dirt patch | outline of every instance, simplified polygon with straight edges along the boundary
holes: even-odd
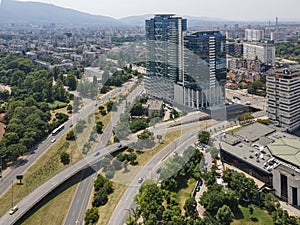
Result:
[[[4,118],[5,114],[3,113],[1,114],[0,115],[0,141],[3,137],[3,135],[5,131],[6,126],[5,125],[3,122],[4,122]]]

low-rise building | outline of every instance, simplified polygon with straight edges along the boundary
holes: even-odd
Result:
[[[222,162],[229,164],[264,182],[265,186],[274,191],[275,195],[292,205],[299,207],[300,205],[300,138],[285,132],[279,131],[274,128],[259,123],[255,123],[237,131],[232,135],[227,134],[223,136],[220,145],[220,153]]]

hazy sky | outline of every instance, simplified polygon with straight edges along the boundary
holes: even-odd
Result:
[[[300,0],[217,0],[30,0],[32,1],[48,3],[64,7],[75,9],[80,11],[98,15],[109,16],[114,18],[118,18],[135,15],[162,13],[175,13],[179,15],[197,16],[202,18],[202,16],[234,20],[252,20],[275,21],[275,17],[278,16],[279,20],[291,20],[291,19],[300,21]],[[18,0],[21,1],[29,1],[27,0]]]

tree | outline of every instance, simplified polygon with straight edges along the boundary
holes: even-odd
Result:
[[[184,207],[186,217],[187,216],[195,216],[195,212],[196,206],[195,198],[194,197],[190,197],[186,199]]]
[[[109,101],[105,104],[107,108],[108,113],[109,112],[112,110],[114,103],[114,101]]]
[[[94,202],[93,200],[92,204],[94,207],[100,207],[98,206],[104,205],[108,202],[108,198],[107,193],[105,189],[102,188],[98,190],[94,195]]]
[[[89,225],[93,225],[96,224],[99,219],[99,215],[98,210],[96,207],[93,207],[87,210],[84,218],[85,222],[85,224]]]
[[[66,165],[70,163],[70,154],[64,151],[64,153],[63,151],[60,155],[60,159],[63,164]]]
[[[218,209],[216,216],[216,217],[218,221],[221,225],[230,225],[231,222],[234,216],[229,206],[225,205],[222,206],[222,207]]]
[[[68,104],[67,109],[68,113],[71,113],[73,108],[71,104]]]
[[[97,178],[94,183],[94,188],[96,192],[100,190],[102,188],[103,188],[105,183],[108,182],[107,177],[106,179],[103,175],[99,174],[98,174]]]
[[[103,131],[102,130],[104,125],[103,122],[99,121],[96,123],[96,130],[98,134],[102,134]]]
[[[200,131],[198,134],[198,141],[204,144],[208,144],[210,137],[210,133],[207,131]]]
[[[243,114],[238,116],[237,118],[240,123],[242,124],[246,123],[250,123],[253,122],[254,117],[252,116],[250,112],[247,112]]]
[[[275,194],[269,193],[267,194],[265,194],[263,200],[264,206],[265,208],[268,212],[270,214],[275,211],[280,207],[280,204],[278,200],[274,195]]]
[[[108,180],[109,181],[106,181],[103,187],[103,188],[107,193],[108,195],[114,192],[113,182],[112,184],[112,182]]]
[[[144,111],[144,109],[142,105],[142,103],[138,102],[136,103],[135,103],[130,111],[131,116],[142,116]]]
[[[68,132],[66,138],[66,140],[75,140],[76,137],[75,136],[74,130],[72,130]]]

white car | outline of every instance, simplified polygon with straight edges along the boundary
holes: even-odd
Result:
[[[54,137],[51,141],[51,143],[54,143],[56,140]]]
[[[138,178],[138,183],[142,183],[143,182],[143,178],[139,177],[141,178]]]

